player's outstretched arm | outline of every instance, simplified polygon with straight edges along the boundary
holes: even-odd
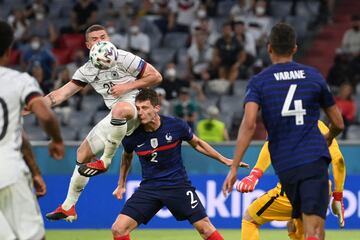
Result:
[[[160,73],[150,64],[146,63],[145,69],[143,74],[142,74],[140,78],[135,81],[130,82],[121,84],[117,84],[112,87],[111,89],[111,93],[114,97],[118,97],[124,94],[133,90],[138,89],[149,87],[151,87],[157,85],[162,81],[162,77]]]
[[[60,131],[60,127],[58,122],[54,114],[50,108],[46,104],[42,97],[37,97],[32,99],[28,102],[27,107],[31,112],[34,112],[40,123],[45,132],[50,136],[52,140],[48,146],[50,155],[56,159],[61,159],[64,157],[65,149]]]
[[[331,124],[329,128],[329,132],[325,135],[325,137],[329,146],[331,145],[333,139],[341,133],[344,129],[344,124],[342,116],[339,110],[336,106],[337,105],[333,105],[327,108],[324,108],[324,111],[329,119],[330,119]]]
[[[235,152],[232,165],[228,174],[224,182],[222,191],[225,196],[232,191],[235,182],[237,177],[237,171],[239,164],[243,158],[244,154],[250,143],[254,132],[255,134],[257,113],[259,109],[259,105],[254,102],[249,102],[245,104],[245,110],[243,119],[239,129],[238,137],[237,139]]]
[[[218,152],[211,146],[206,142],[195,135],[193,135],[193,138],[188,142],[193,148],[199,152],[216,160],[228,166],[231,166],[233,161],[232,160],[225,157]],[[240,165],[238,166],[248,168],[249,166],[248,164],[244,163],[239,163]]]
[[[45,102],[48,107],[52,107],[56,106],[60,104],[75,94],[83,88],[84,87],[76,84],[72,81],[70,81],[60,88],[53,91],[44,97]]]
[[[268,149],[268,142],[266,141],[263,146],[260,153],[257,161],[256,164],[248,176],[243,178],[242,180],[237,183],[236,187],[237,191],[242,192],[252,192],[263,174],[267,169],[270,166],[271,162],[270,153]]]
[[[128,153],[125,151],[123,151],[122,156],[120,168],[120,174],[117,188],[114,190],[113,194],[116,198],[120,200],[123,198],[123,194],[126,190],[125,186],[126,182],[126,180],[131,164],[133,157],[133,153]]]
[[[21,151],[23,155],[23,158],[25,162],[29,168],[32,175],[33,182],[36,196],[40,197],[45,195],[46,193],[46,185],[41,175],[40,169],[39,168],[36,162],[36,160],[32,150],[31,145],[29,141],[25,132],[23,132],[22,137],[22,142]]]

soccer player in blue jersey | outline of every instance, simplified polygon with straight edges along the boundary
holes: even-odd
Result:
[[[159,115],[160,106],[158,97],[155,91],[151,89],[145,89],[140,91],[135,100],[135,104],[138,111],[138,115],[141,125],[129,136],[127,136],[121,141],[124,148],[121,165],[118,186],[113,193],[118,199],[122,199],[125,188],[125,184],[126,180],[133,156],[133,151],[137,154],[141,163],[142,171],[142,180],[138,189],[126,202],[121,212],[112,227],[114,240],[129,240],[131,231],[141,224],[146,224],[162,207],[166,206],[178,221],[187,220],[197,229],[203,239],[214,240],[222,240],[223,238],[211,223],[199,198],[187,175],[185,168],[182,162],[181,151],[181,145],[182,141],[187,141],[194,149],[203,154],[215,159],[228,166],[232,165],[232,160],[228,159],[220,154],[208,144],[194,135],[190,127],[182,120],[177,118]],[[248,165],[239,163],[241,167],[248,167]]]
[[[250,142],[255,130],[257,112],[261,108],[265,126],[268,132],[269,149],[272,164],[285,192],[293,207],[293,218],[303,217],[305,239],[310,240],[324,239],[324,225],[329,198],[328,177],[328,165],[330,161],[330,157],[327,145],[330,145],[332,141],[344,128],[342,117],[335,105],[333,97],[320,73],[314,68],[297,63],[293,61],[293,56],[297,49],[295,32],[292,27],[284,23],[278,23],[272,28],[269,40],[268,49],[273,65],[253,77],[249,82],[244,102],[245,112],[239,131],[233,163],[229,173],[224,182],[223,191],[225,195],[232,191],[237,175],[237,166],[241,160]],[[323,137],[317,126],[321,107],[331,121],[330,131]]]

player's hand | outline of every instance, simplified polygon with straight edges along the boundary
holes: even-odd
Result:
[[[21,112],[22,117],[23,116],[26,116],[32,113],[28,108],[26,105]]]
[[[118,186],[113,192],[112,194],[119,200],[121,200],[123,197],[124,192],[125,194],[126,189],[127,188],[123,187]]]
[[[63,142],[62,141],[60,142],[51,141],[48,146],[48,148],[50,156],[57,160],[63,159],[65,154],[65,147]]]
[[[232,161],[233,162],[231,159],[225,158],[225,165],[229,167],[233,166],[232,165]],[[239,165],[239,167],[244,168],[249,168],[249,165],[248,164],[244,162],[240,162]]]
[[[340,228],[344,228],[345,224],[344,217],[344,208],[343,197],[343,193],[341,192],[333,192],[333,198],[331,206],[332,211],[334,215],[338,217],[338,220]]]
[[[41,175],[34,175],[33,178],[33,182],[35,190],[35,193],[37,197],[41,197],[45,195],[47,191],[46,185]]]
[[[245,177],[240,181],[238,182],[236,186],[236,190],[243,193],[252,192],[255,188],[256,184],[258,183],[259,179],[263,174],[263,173],[260,169],[256,168],[255,168],[250,172],[249,176]]]
[[[117,98],[130,91],[129,90],[129,89],[126,83],[122,84],[114,84],[116,85],[112,86],[111,91],[111,95],[116,98]]]
[[[234,183],[235,183],[237,176],[237,168],[234,168],[232,167],[229,172],[224,182],[223,186],[222,191],[225,197],[232,191]]]
[[[334,138],[330,133],[329,131],[328,133],[327,133],[323,135],[326,141],[328,146],[330,146],[331,145]]]

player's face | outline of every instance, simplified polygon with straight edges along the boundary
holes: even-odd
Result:
[[[138,113],[138,117],[142,125],[143,124],[148,124],[154,122],[154,121],[158,115],[160,108],[160,106],[153,106],[150,101],[151,100],[148,100],[144,101],[138,101],[135,103]]]
[[[86,43],[87,48],[90,49],[95,44],[100,41],[110,41],[110,39],[106,31],[104,30],[98,30],[100,31],[95,31],[88,33]]]

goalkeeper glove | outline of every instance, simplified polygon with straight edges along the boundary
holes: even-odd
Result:
[[[256,168],[253,168],[248,177],[243,178],[240,182],[237,183],[236,187],[237,191],[242,192],[252,192],[257,184],[259,179],[263,174],[263,173],[260,169]]]
[[[339,224],[340,228],[344,228],[345,224],[344,217],[344,208],[343,197],[343,193],[341,192],[333,192],[333,198],[331,206],[332,211],[334,215],[338,217]]]

